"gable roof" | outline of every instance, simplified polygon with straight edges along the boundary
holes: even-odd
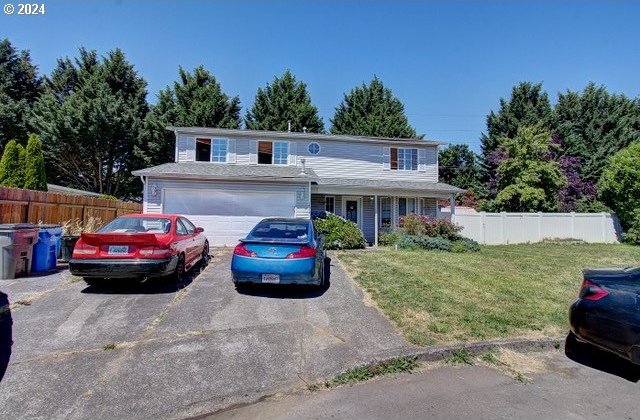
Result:
[[[313,141],[316,140],[341,141],[372,143],[388,143],[408,144],[416,146],[435,146],[447,144],[446,142],[416,138],[371,137],[367,136],[339,135],[315,133],[285,132],[257,130],[198,127],[179,127],[167,126],[167,130],[174,131],[176,135],[185,134],[190,135],[246,137],[254,139],[280,139],[285,140],[297,139]]]

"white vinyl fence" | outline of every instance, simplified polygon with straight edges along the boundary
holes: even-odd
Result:
[[[594,243],[615,243],[619,240],[620,227],[616,217],[608,213],[488,213],[483,212],[476,214],[455,214],[451,217],[451,221],[463,227],[462,235],[487,245],[510,244],[539,242],[545,239],[576,239]]]

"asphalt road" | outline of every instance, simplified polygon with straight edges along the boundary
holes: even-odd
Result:
[[[209,420],[238,419],[325,419],[329,418],[352,419],[526,419],[638,419],[640,414],[638,374],[632,381],[588,367],[569,359],[560,350],[546,353],[528,354],[520,362],[525,370],[535,365],[535,373],[526,373],[531,382],[524,383],[516,380],[513,372],[505,372],[488,366],[451,366],[440,364],[420,373],[408,374],[325,391],[308,392],[268,399],[259,403],[227,410],[208,417]],[[619,360],[611,360],[613,364],[624,369],[626,365]],[[637,368],[627,366],[626,369],[637,372]]]
[[[1,316],[0,341],[1,365],[11,349],[7,370],[0,384],[0,417],[10,419],[36,418],[103,419],[181,418],[209,413],[231,404],[252,401],[260,396],[306,386],[319,378],[330,377],[346,368],[409,347],[393,327],[376,309],[365,304],[363,293],[346,275],[337,263],[331,262],[330,287],[320,290],[269,287],[252,289],[243,293],[236,291],[229,277],[230,253],[218,251],[210,264],[202,273],[198,268],[180,286],[116,284],[106,287],[89,287],[65,271],[46,276],[0,281],[0,289],[7,297],[11,310]]]

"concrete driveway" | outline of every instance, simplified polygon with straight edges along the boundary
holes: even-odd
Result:
[[[65,270],[53,275],[12,280],[0,280],[0,290],[8,296],[12,319],[13,344],[7,371],[0,385],[0,411],[5,418],[177,418],[198,415],[237,403],[253,401],[260,396],[300,387],[324,377],[331,377],[346,367],[365,362],[409,346],[397,333],[392,325],[374,308],[366,305],[362,291],[350,280],[336,261],[330,263],[330,287],[319,291],[272,287],[254,288],[240,294],[232,285],[229,269],[230,252],[217,250],[209,266],[201,272],[199,266],[180,286],[136,285],[119,284],[100,288],[88,287]],[[9,345],[7,329],[1,331],[0,344]]]

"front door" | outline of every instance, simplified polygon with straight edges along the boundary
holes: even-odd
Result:
[[[345,218],[357,224],[359,224],[358,215],[358,200],[346,200],[345,205],[346,209]]]

